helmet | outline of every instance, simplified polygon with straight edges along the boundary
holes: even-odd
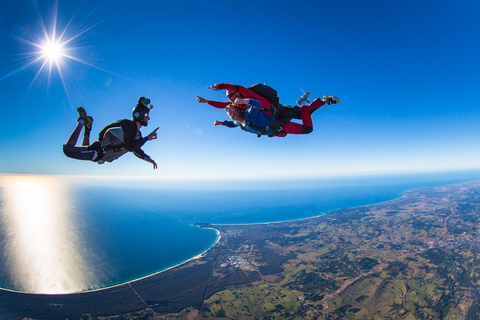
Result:
[[[147,126],[149,121],[145,120],[145,115],[147,115],[150,111],[152,109],[142,104],[137,104],[132,111],[133,121],[137,121],[140,122],[142,126]]]
[[[149,113],[153,106],[150,104],[151,100],[142,96],[137,99],[137,104],[132,111],[133,121],[137,121],[141,123],[142,126],[147,126],[149,122],[145,120],[145,115]]]

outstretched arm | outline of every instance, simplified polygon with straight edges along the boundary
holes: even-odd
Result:
[[[197,96],[197,102],[200,103],[206,103],[216,108],[223,109],[229,104],[231,103],[229,102],[225,102],[213,101],[205,99],[201,97]]]
[[[261,104],[261,108],[266,109],[271,108],[272,104],[266,99],[249,89],[243,86],[230,84],[226,83],[221,83],[219,84],[215,84],[209,87],[210,88],[216,91],[220,90],[237,91],[245,98],[251,98],[256,100],[260,102]]]
[[[214,123],[215,126],[221,125],[232,128],[238,127],[240,125],[235,121],[230,121],[224,120],[226,121],[220,121],[216,120]]]
[[[159,128],[158,126],[157,128],[146,137],[148,141],[149,140],[152,140],[157,139],[157,133],[156,133]]]
[[[219,88],[219,84],[214,84],[210,86],[209,85],[208,89],[211,89],[215,91],[221,90]]]
[[[153,168],[156,169],[157,169],[157,165],[153,159],[145,153],[142,149],[138,149],[138,150],[133,151],[134,155],[143,160],[153,164]]]
[[[153,164],[153,168],[154,170],[157,169],[158,166],[157,165],[155,161],[148,156],[147,155],[148,159],[143,159],[146,161],[152,164]]]
[[[152,164],[153,164],[153,169],[157,169],[157,165],[155,161],[149,156],[146,154],[144,154],[143,160],[144,160]],[[148,140],[152,140],[157,139],[157,131],[159,128],[158,126],[154,131],[150,133],[147,137]]]
[[[236,98],[235,100],[235,104],[238,105],[243,105],[247,104],[256,108],[260,109],[261,107],[261,103],[257,100],[250,98]]]

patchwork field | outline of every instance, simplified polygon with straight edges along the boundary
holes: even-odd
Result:
[[[243,258],[250,268],[229,263],[216,263],[215,274],[224,274],[244,269],[245,275],[253,269],[260,275],[261,281],[232,285],[211,295],[203,301],[196,318],[218,319],[222,318],[237,319],[476,319],[480,318],[478,301],[479,267],[480,187],[480,183],[467,183],[432,189],[422,189],[406,192],[403,198],[385,203],[357,208],[337,210],[320,217],[293,222],[247,226],[213,226],[221,231],[222,239],[218,246],[228,248],[228,255]],[[186,314],[182,312],[168,315],[180,318]],[[167,316],[158,315],[158,319],[167,319]]]

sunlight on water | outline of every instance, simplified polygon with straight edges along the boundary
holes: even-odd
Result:
[[[48,177],[16,176],[0,176],[0,185],[3,194],[2,199],[1,211],[4,234],[6,265],[12,278],[16,290],[39,293],[56,293],[75,292],[87,289],[86,284],[90,282],[88,264],[82,254],[85,249],[77,232],[74,212],[67,192],[60,179]]]

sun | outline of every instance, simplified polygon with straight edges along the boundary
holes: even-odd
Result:
[[[38,3],[34,1],[37,8],[38,20],[32,22],[35,28],[31,28],[32,32],[26,33],[20,37],[12,37],[21,44],[21,49],[17,55],[16,68],[9,72],[0,76],[0,81],[18,74],[32,70],[36,72],[28,88],[36,82],[44,82],[48,90],[51,83],[61,83],[68,98],[70,97],[68,86],[76,86],[79,82],[76,76],[80,67],[94,68],[118,76],[114,73],[98,66],[92,50],[95,46],[88,35],[90,30],[94,28],[106,18],[92,22],[93,11],[89,13],[82,23],[75,23],[74,18],[78,16],[74,13],[69,20],[68,16],[59,19],[58,0],[53,7],[53,16],[45,20],[38,7]]]
[[[46,44],[42,46],[41,50],[42,56],[47,62],[54,63],[58,64],[60,62],[61,58],[65,56],[65,54],[64,45],[59,43],[59,41],[51,40],[47,40]]]
[[[70,24],[65,27],[60,33],[58,31],[56,18],[53,22],[52,30],[49,32],[45,26],[42,26],[42,33],[43,37],[38,37],[36,41],[25,41],[37,50],[31,52],[32,59],[28,64],[29,66],[40,65],[32,83],[36,81],[42,73],[47,75],[47,88],[54,76],[53,71],[55,70],[58,77],[63,86],[68,97],[68,92],[66,82],[66,75],[72,67],[70,63],[75,62],[87,65],[91,65],[80,58],[78,54],[80,48],[75,46],[75,40],[91,28],[86,28],[78,33],[71,33],[69,29]]]

